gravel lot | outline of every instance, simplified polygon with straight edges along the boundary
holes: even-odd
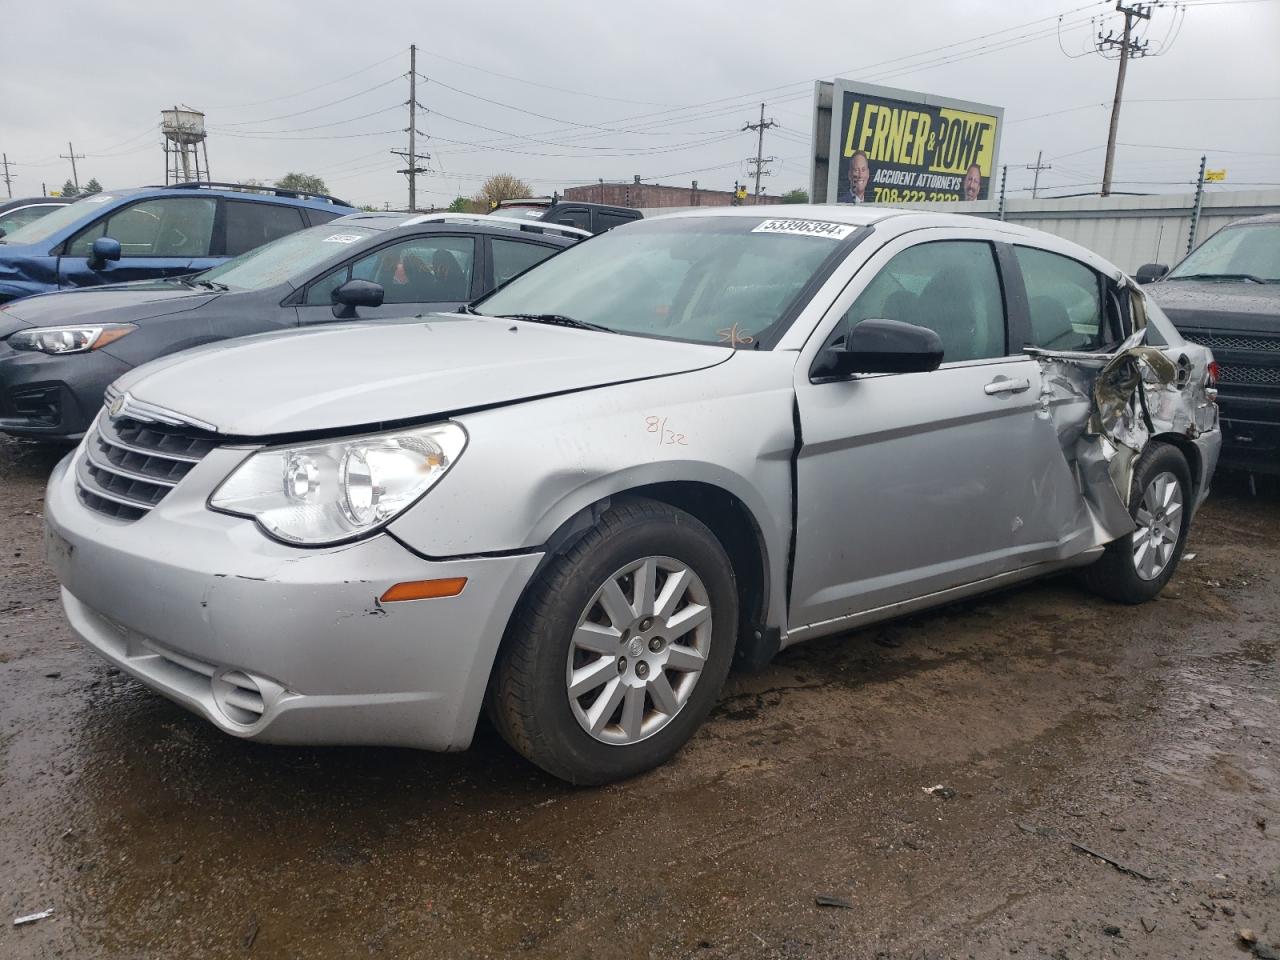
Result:
[[[1186,561],[1161,600],[1138,609],[1106,604],[1060,578],[786,652],[761,674],[733,677],[714,718],[672,765],[621,786],[575,791],[535,771],[485,729],[467,754],[437,755],[390,749],[292,749],[251,745],[223,735],[112,669],[78,644],[65,624],[42,552],[41,492],[58,450],[0,439],[0,957],[488,957],[643,958],[1242,957],[1241,928],[1280,950],[1280,578],[1280,491],[1224,476],[1193,530]],[[12,918],[53,907],[52,917],[15,929]],[[1123,870],[1072,845],[1111,857]]]

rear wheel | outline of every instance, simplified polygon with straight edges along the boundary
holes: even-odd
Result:
[[[548,563],[520,607],[499,656],[489,694],[488,711],[500,733],[518,752],[550,773],[575,783],[603,783],[631,776],[665,762],[689,739],[713,706],[731,663],[737,628],[738,599],[730,562],[715,535],[693,516],[662,503],[638,499],[618,503],[603,514],[596,526],[569,550]]]
[[[1134,470],[1129,510],[1136,525],[1134,532],[1109,544],[1103,557],[1084,572],[1085,584],[1101,595],[1120,602],[1136,604],[1156,597],[1172,576],[1181,557],[1189,527],[1192,492],[1190,473],[1185,457],[1173,446],[1155,441],[1140,455]]]

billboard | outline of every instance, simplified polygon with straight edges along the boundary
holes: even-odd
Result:
[[[815,159],[826,159],[825,201],[843,203],[889,203],[986,199],[991,196],[1003,117],[1003,108],[837,79],[833,84],[820,84],[817,109],[821,110],[825,86],[829,89],[830,118],[828,123],[815,123],[815,141],[825,132],[830,141],[815,143]]]

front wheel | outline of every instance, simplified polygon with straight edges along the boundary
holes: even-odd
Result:
[[[659,502],[638,499],[617,502],[572,549],[548,563],[521,604],[496,663],[487,709],[501,735],[521,754],[550,773],[577,784],[599,784],[629,777],[664,763],[693,735],[716,701],[731,662],[737,630],[738,598],[730,561],[713,533],[692,515]]]
[[[1153,441],[1139,458],[1134,469],[1129,511],[1137,527],[1132,533],[1109,544],[1102,558],[1084,572],[1085,583],[1093,591],[1116,601],[1133,604],[1147,601],[1156,597],[1171,578],[1181,557],[1189,529],[1192,492],[1190,472],[1184,455],[1171,445]]]

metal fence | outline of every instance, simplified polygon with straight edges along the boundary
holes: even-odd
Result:
[[[1195,196],[1191,193],[1179,195],[1088,197],[1060,199],[1006,199],[1004,220],[1060,236],[1088,248],[1132,274],[1144,263],[1174,264],[1188,253]],[[1193,242],[1200,243],[1221,227],[1243,217],[1266,213],[1280,213],[1280,190],[1205,192]],[[900,204],[904,208],[970,214],[993,218],[999,217],[999,200]]]

